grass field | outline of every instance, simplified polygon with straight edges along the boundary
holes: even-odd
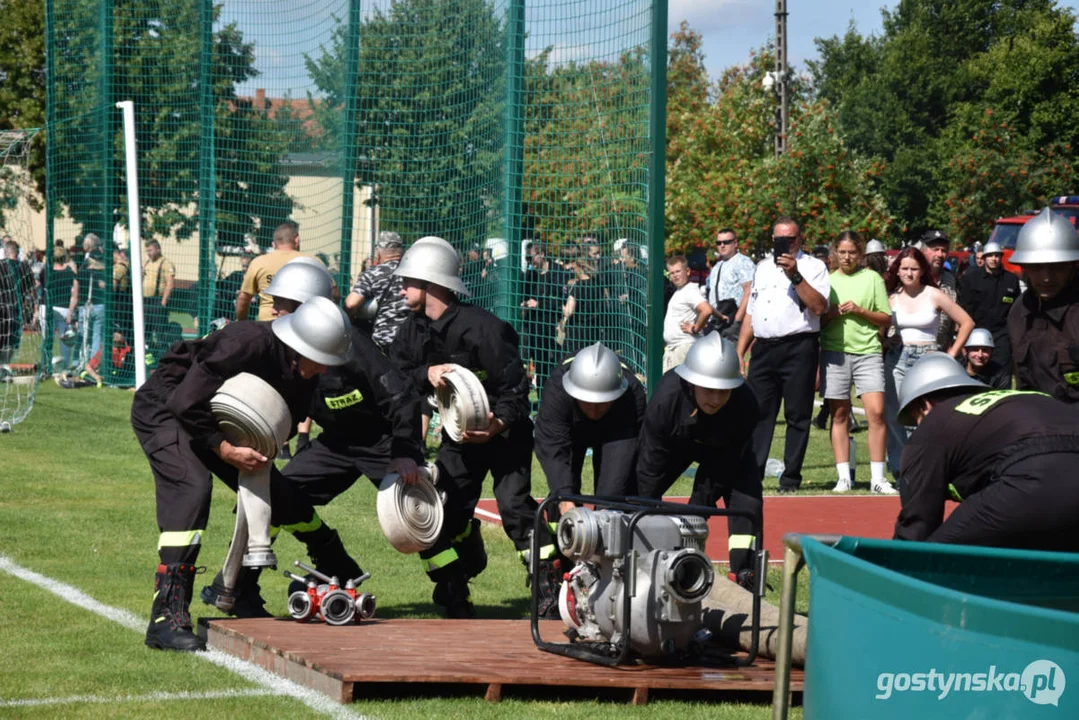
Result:
[[[128,421],[132,393],[113,389],[63,391],[50,382],[41,385],[32,414],[11,433],[0,437],[0,658],[0,717],[38,718],[175,717],[304,717],[320,715],[319,710],[288,696],[271,695],[265,687],[200,656],[146,650],[141,641],[152,592],[157,536],[152,477]],[[515,698],[509,690],[503,702],[492,706],[479,695],[357,702],[347,711],[373,718],[454,717],[542,717],[585,714],[597,718],[712,718],[736,720],[771,717],[765,704],[707,704],[661,700],[637,709],[620,700]],[[340,529],[347,546],[373,577],[363,588],[379,596],[379,617],[437,617],[429,583],[416,558],[399,555],[385,542],[377,522],[374,490],[363,481],[321,512],[328,523]],[[473,596],[482,617],[520,618],[528,616],[524,574],[501,528],[484,526],[491,564],[473,584]],[[214,504],[199,563],[208,565],[207,582],[223,560],[232,529],[234,494],[215,482]],[[805,468],[806,489],[824,492],[835,482],[827,433],[814,429]],[[19,566],[67,585],[120,613],[110,621],[12,574]],[[263,574],[263,592],[272,613],[284,615],[287,580],[276,572]],[[298,543],[284,533],[275,548],[282,565],[303,557]],[[868,478],[864,439],[861,435],[859,479]],[[683,478],[670,494],[688,495],[691,481]],[[547,490],[537,466],[534,493],[541,496]],[[779,425],[773,455],[781,458],[783,425]],[[192,615],[218,615],[196,601]],[[778,571],[773,570],[770,583],[778,590]]]

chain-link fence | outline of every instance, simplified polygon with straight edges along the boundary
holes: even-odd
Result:
[[[378,231],[394,230],[409,244],[424,235],[441,235],[459,249],[473,300],[513,323],[522,336],[522,351],[540,384],[558,357],[601,339],[639,373],[645,374],[649,271],[661,272],[663,123],[666,3],[647,0],[251,0],[48,0],[48,244],[70,249],[80,274],[78,304],[91,326],[83,362],[101,350],[107,381],[128,384],[133,376],[130,282],[143,282],[149,361],[175,340],[204,334],[216,317],[231,317],[246,257],[267,250],[275,228],[286,219],[299,223],[301,250],[324,259],[345,292],[371,255]],[[135,101],[142,240],[157,242],[144,256],[144,268],[130,268],[119,112],[113,105],[122,99]]]

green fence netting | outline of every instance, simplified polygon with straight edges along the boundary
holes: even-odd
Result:
[[[43,328],[47,311],[42,302],[42,261],[34,252],[30,201],[34,194],[33,182],[28,169],[31,142],[36,134],[35,130],[0,131],[0,432],[8,432],[31,411],[39,380],[48,373],[39,364],[42,358]]]
[[[91,327],[81,363],[99,354],[106,381],[123,385],[133,379],[130,281],[145,283],[150,362],[171,342],[207,332],[213,318],[231,317],[245,255],[268,249],[274,228],[285,219],[299,224],[301,250],[321,257],[347,292],[381,231],[397,231],[408,244],[425,235],[442,235],[460,251],[473,300],[514,324],[522,336],[522,351],[540,384],[558,358],[595,341],[606,342],[643,376],[648,369],[649,271],[662,272],[662,175],[666,1],[660,0],[237,0],[47,0],[48,47],[48,244],[68,248],[80,273],[79,305]],[[142,240],[156,240],[176,275],[129,268],[121,117],[115,102],[135,101]]]

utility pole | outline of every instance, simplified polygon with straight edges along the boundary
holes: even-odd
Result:
[[[778,158],[787,148],[787,139],[789,111],[787,40],[787,0],[776,0],[775,9],[776,37],[776,51],[775,80],[779,101],[776,111],[775,154]]]

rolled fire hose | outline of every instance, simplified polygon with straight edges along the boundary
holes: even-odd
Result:
[[[383,478],[378,495],[377,508],[379,522],[386,537],[394,548],[405,554],[416,553],[432,546],[440,534],[443,523],[443,500],[434,483],[437,472],[432,465],[420,469],[421,481],[408,486],[396,473],[389,473]]]
[[[257,376],[247,373],[241,373],[227,380],[210,402],[211,409],[228,441],[235,446],[252,448],[272,460],[290,433],[292,424],[291,415],[285,401],[274,388]],[[223,570],[224,604],[230,604],[241,566],[254,567],[276,566],[276,558],[270,547],[270,465],[254,472],[240,472],[238,479],[236,525]]]
[[[452,369],[441,376],[444,382],[442,386],[436,389],[435,397],[443,428],[454,442],[460,442],[463,432],[488,428],[490,411],[489,400],[479,379],[469,370],[459,365],[451,365]]]

